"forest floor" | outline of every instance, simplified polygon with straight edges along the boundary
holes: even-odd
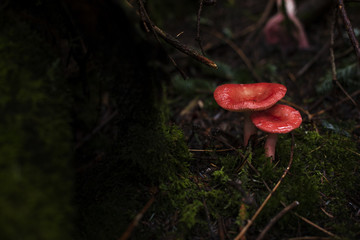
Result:
[[[263,30],[266,22],[277,13],[276,0],[243,1],[227,0],[205,7],[213,0],[205,0],[199,15],[199,1],[188,0],[178,1],[29,1],[26,5],[19,1],[4,1],[0,8],[5,14],[2,40],[4,52],[3,70],[6,110],[4,143],[14,141],[18,152],[29,164],[16,161],[18,156],[4,147],[6,154],[13,155],[3,169],[3,178],[18,187],[4,186],[9,197],[3,206],[6,211],[2,226],[9,225],[9,236],[39,237],[36,232],[55,234],[51,226],[63,233],[63,225],[57,222],[66,222],[74,240],[139,239],[220,239],[293,239],[360,239],[360,58],[356,56],[340,11],[327,0],[298,1],[298,16],[303,24],[310,46],[299,50],[296,40],[288,34],[296,29],[288,23],[278,45],[267,44]],[[268,135],[259,130],[246,147],[243,143],[244,114],[222,109],[215,100],[213,94],[217,86],[228,83],[244,84],[257,82],[280,83],[287,87],[287,94],[278,103],[289,105],[299,111],[302,117],[302,125],[290,133],[279,135],[273,162],[265,154],[264,145]],[[346,10],[353,26],[355,38],[360,39],[360,1],[346,1]],[[56,61],[47,55],[47,48],[42,48],[43,39],[56,54]],[[12,132],[13,118],[17,120],[18,135]],[[203,64],[205,58],[215,63],[217,68]],[[57,81],[57,70],[64,74],[62,81]],[[186,48],[203,49],[204,55],[195,52]],[[75,213],[70,218],[61,216],[67,211]],[[65,159],[72,159],[71,167],[65,165]],[[73,178],[67,175],[70,169],[75,170]],[[11,105],[11,98],[16,98],[15,107]],[[203,62],[196,61],[189,54],[195,56]],[[22,226],[30,231],[18,231]],[[23,91],[16,95],[19,85]],[[187,55],[177,50],[186,50]]]
[[[277,12],[275,1],[219,1],[215,6],[204,6],[201,13],[200,36],[205,56],[217,63],[218,69],[212,69],[193,60],[181,53],[174,51],[165,43],[170,55],[188,78],[184,79],[181,73],[173,68],[171,80],[168,86],[171,123],[179,126],[183,131],[193,159],[190,164],[192,182],[196,183],[199,193],[185,197],[189,202],[169,219],[159,220],[158,224],[167,225],[164,239],[171,239],[171,232],[175,232],[181,223],[186,225],[189,230],[183,237],[189,239],[245,239],[360,239],[360,194],[359,190],[360,142],[360,90],[360,77],[359,60],[349,39],[340,13],[333,14],[333,8],[328,4],[314,13],[310,12],[317,7],[301,8],[305,1],[299,1],[299,11],[312,13],[303,20],[310,45],[306,50],[298,49],[294,43],[287,45],[270,45],[266,43],[263,31],[266,21]],[[275,161],[271,163],[264,156],[263,147],[267,135],[259,131],[256,139],[251,140],[250,147],[244,148],[242,141],[244,116],[240,113],[226,111],[218,106],[213,97],[213,92],[218,85],[229,83],[252,83],[257,82],[271,82],[284,84],[288,90],[285,97],[280,103],[290,105],[299,111],[303,118],[302,126],[292,133],[281,136],[278,143]],[[199,48],[197,38],[197,16],[198,6],[194,6],[193,13],[184,18],[181,13],[175,14],[162,22],[162,28],[187,45]],[[360,33],[360,17],[356,14],[360,9],[360,3],[354,2],[345,6],[358,38]],[[156,225],[153,218],[142,221],[146,225]],[[337,83],[333,79],[332,70],[336,71]],[[270,11],[266,12],[267,4],[272,4]],[[243,230],[247,238],[238,235]],[[330,54],[331,48],[334,52],[334,59]],[[334,44],[330,44],[333,36]]]

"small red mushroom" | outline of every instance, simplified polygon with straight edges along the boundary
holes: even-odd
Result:
[[[284,0],[285,7],[285,14],[284,14],[282,10],[282,0],[277,0],[278,9],[279,9],[277,14],[270,18],[264,28],[264,32],[267,43],[271,45],[278,44],[281,48],[286,49],[292,45],[291,37],[287,32],[285,27],[283,23],[284,23],[286,18],[285,16],[286,15],[295,28],[295,30],[291,33],[297,41],[298,48],[303,49],[307,49],[310,47],[304,28],[302,24],[296,15],[296,6],[294,0]]]
[[[301,125],[302,121],[302,117],[298,111],[291,107],[286,105],[277,104],[272,107],[264,111],[256,112],[251,115],[251,119],[254,125],[259,129],[270,134],[269,135],[265,143],[265,153],[267,157],[271,157],[272,161],[275,157],[275,147],[277,139],[279,133],[287,133],[297,128]]]
[[[244,112],[245,116],[244,125],[244,146],[247,146],[250,136],[256,133],[256,128],[252,123],[249,116],[251,112],[265,110],[271,107],[282,98],[283,98],[287,90],[285,86],[280,84],[272,83],[254,83],[252,84],[226,84],[218,86],[214,92],[214,97],[219,106],[229,111],[238,112]]]

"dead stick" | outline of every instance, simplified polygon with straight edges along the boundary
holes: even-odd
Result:
[[[294,103],[288,101],[284,99],[281,99],[280,101],[298,109],[307,115],[308,119],[311,120],[312,116],[309,111],[298,105]]]
[[[311,236],[305,236],[307,237],[302,237],[288,238],[288,240],[332,240],[332,238],[325,237]]]
[[[196,60],[209,66],[216,69],[217,67],[216,63],[215,63],[211,60],[201,55],[194,50],[187,46],[183,44],[175,38],[169,34],[165,32],[156,26],[153,26],[155,31],[158,33],[160,37],[161,37],[167,42],[171,45],[173,46],[180,51],[195,59]]]
[[[265,227],[261,233],[257,238],[256,240],[262,240],[266,234],[275,223],[286,213],[295,207],[299,205],[299,203],[298,201],[294,201],[293,203],[287,206],[280,211],[275,217],[271,219],[267,226]]]
[[[332,79],[333,81],[341,90],[352,102],[356,107],[357,105],[357,104],[354,100],[347,92],[342,86],[338,80],[337,79],[336,66],[335,61],[335,57],[333,48],[334,44],[334,30],[336,14],[336,10],[334,9],[333,13],[333,17],[331,21],[330,36],[330,55],[331,65]]]
[[[253,216],[242,230],[234,239],[235,240],[240,240],[245,234],[249,228],[255,220],[265,206],[272,196],[277,189],[280,185],[282,181],[285,177],[289,171],[292,164],[294,151],[294,137],[292,133],[292,142],[291,146],[290,159],[288,165],[283,174],[275,186],[258,209]]]
[[[76,150],[82,146],[83,144],[89,140],[98,132],[105,126],[115,117],[118,115],[118,110],[116,110],[109,116],[105,119],[95,128],[94,128],[92,132],[88,134],[82,139],[77,143],[74,149]]]
[[[237,151],[237,149],[189,149],[190,152],[222,152],[233,151]]]
[[[200,24],[201,14],[203,6],[203,0],[200,0],[199,11],[198,9],[197,20],[197,32],[196,41],[198,42],[199,46],[200,49],[203,55],[205,55],[202,45],[202,41],[200,35]]]
[[[344,22],[347,33],[352,44],[357,57],[360,65],[360,53],[359,42],[358,42],[354,32],[353,29],[352,25],[348,17],[344,4],[343,0],[338,0],[338,8],[340,11],[340,13]]]
[[[126,230],[119,239],[120,240],[126,240],[130,237],[133,230],[138,224],[139,222],[142,218],[145,213],[153,203],[155,201],[155,197],[153,194],[152,196],[148,201],[141,211],[136,215],[134,219],[130,224]]]
[[[258,30],[265,22],[268,18],[272,10],[275,0],[269,0],[260,18],[256,23],[252,24],[241,30],[235,33],[231,38],[233,40],[251,33],[246,39],[243,44],[242,47],[244,48],[250,41],[254,36]],[[216,43],[209,43],[204,47],[205,51],[208,50],[213,49],[219,46],[225,44],[222,42],[218,42]]]
[[[140,10],[143,13],[140,15],[145,15],[145,17],[142,16],[142,21],[143,21],[150,25],[153,32],[156,38],[158,39],[158,35],[168,43],[180,51],[200,62],[209,66],[216,69],[217,67],[216,63],[215,63],[211,60],[203,56],[194,50],[179,41],[174,37],[164,31],[155,25],[150,19],[141,0],[137,1],[139,2]],[[172,62],[174,62],[173,59]]]
[[[327,108],[319,111],[319,112],[312,114],[312,117],[318,116],[323,114],[328,111],[338,106],[344,102],[348,101],[349,99],[348,97],[344,97],[344,98]],[[360,94],[360,89],[354,92],[349,96],[354,97]]]
[[[296,213],[294,213],[295,215],[305,222],[321,231],[332,237],[332,238],[339,239],[339,236],[336,235],[319,226],[311,221],[307,219]]]
[[[154,26],[151,21],[149,15],[148,15],[143,3],[142,0],[138,0],[139,10],[142,21],[144,26],[148,33],[150,31],[146,24],[149,24],[156,40],[160,43],[161,47],[163,47],[159,39],[158,35],[154,29]],[[184,79],[186,79],[188,78],[184,71],[180,68],[172,57],[165,51],[168,57],[176,69],[177,69]]]
[[[275,0],[269,0],[267,4],[264,11],[261,16],[259,20],[253,25],[252,25],[247,28],[251,28],[253,26],[253,30],[251,34],[247,37],[242,46],[244,48],[248,45],[255,35],[257,31],[256,30],[262,26],[269,17],[270,14],[272,10],[274,3],[275,5]]]
[[[300,77],[321,57],[329,47],[330,46],[330,42],[327,42],[313,58],[308,62],[296,73],[296,77],[298,78]]]
[[[216,31],[213,31],[210,33],[219,39],[222,40],[232,48],[239,56],[245,64],[257,82],[262,82],[261,78],[258,75],[255,71],[253,66],[250,60],[249,59],[240,47],[239,47],[231,40],[226,38],[220,33]]]
[[[203,196],[202,200],[205,212],[208,225],[208,227],[210,234],[212,240],[216,239],[215,234],[211,226],[211,220],[209,211],[204,197]]]
[[[240,150],[236,148],[228,143],[224,141],[220,138],[213,136],[210,135],[210,137],[211,137],[225,145],[237,152],[243,159],[244,157],[244,155],[239,151]]]

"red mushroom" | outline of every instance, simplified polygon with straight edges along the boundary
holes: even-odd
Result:
[[[296,15],[296,6],[294,0],[284,0],[285,8],[284,7],[285,14],[282,10],[282,0],[278,0],[277,3],[279,11],[274,16],[270,18],[264,28],[264,32],[267,43],[271,45],[279,44],[281,48],[286,48],[292,45],[290,36],[286,33],[286,29],[282,23],[284,23],[286,18],[285,15],[286,15],[295,28],[295,31],[291,33],[296,40],[297,40],[298,48],[303,49],[308,49],[310,46],[303,26],[299,20]]]
[[[287,90],[285,86],[280,84],[272,83],[256,83],[252,84],[227,84],[221,85],[217,87],[214,93],[214,97],[218,105],[227,110],[237,112],[245,112],[244,131],[244,146],[247,146],[250,136],[256,133],[256,128],[252,123],[250,119],[250,112],[261,111],[267,109],[271,107],[282,98],[283,98]]]
[[[275,147],[277,139],[279,133],[287,133],[297,128],[301,125],[302,121],[302,117],[298,111],[291,107],[286,105],[277,104],[273,106],[273,107],[261,112],[256,112],[251,115],[251,119],[254,125],[261,130],[270,134],[269,135],[265,143],[265,154],[273,160],[275,156]]]

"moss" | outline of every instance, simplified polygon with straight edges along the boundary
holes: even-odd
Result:
[[[303,221],[291,213],[295,212],[343,238],[353,239],[357,238],[360,226],[357,222],[356,211],[350,206],[359,195],[359,176],[355,167],[358,163],[358,157],[355,143],[348,137],[331,133],[320,134],[315,132],[300,129],[294,132],[295,142],[294,158],[290,171],[248,232],[250,236],[257,235],[284,206],[298,200],[301,204],[282,217],[271,230],[268,234],[269,239],[277,239],[296,236],[297,234],[306,235],[316,235],[320,236],[325,234]],[[263,182],[273,188],[281,176],[289,161],[291,145],[291,134],[280,136],[277,148],[277,157],[279,161],[274,166],[264,155],[262,144],[256,146],[252,154],[245,152],[246,157],[258,171],[254,172],[246,165],[242,166],[243,159],[237,152],[221,156],[211,162],[219,166],[209,175],[203,174],[201,178],[195,173],[176,179],[171,183],[162,185],[161,190],[167,196],[162,198],[155,209],[160,210],[162,205],[171,217],[171,208],[179,213],[179,220],[176,225],[180,229],[174,233],[179,239],[186,239],[209,234],[208,224],[217,220],[220,216],[228,220],[237,220],[227,225],[229,231],[238,232],[238,226],[244,226],[247,220],[252,216],[269,193]],[[209,223],[207,219],[206,210],[211,218]],[[171,199],[171,204],[167,203],[165,199]]]
[[[122,43],[114,46],[114,52],[118,51],[117,58],[103,58],[100,53],[98,57],[104,61],[106,66],[101,77],[106,80],[106,88],[109,92],[118,112],[116,119],[112,126],[112,134],[109,138],[108,145],[104,146],[102,137],[98,134],[93,136],[91,145],[85,145],[79,154],[92,152],[91,146],[99,146],[105,153],[104,159],[93,168],[88,169],[79,175],[77,183],[78,191],[77,197],[80,214],[78,221],[80,230],[77,239],[118,239],[150,197],[149,189],[155,186],[163,188],[183,189],[188,182],[182,183],[182,186],[176,186],[180,178],[187,177],[189,172],[188,168],[190,157],[182,131],[176,127],[168,124],[168,110],[166,104],[163,83],[166,78],[153,63],[152,54],[143,57],[143,52],[148,52],[151,47],[134,33],[127,33],[129,39],[125,40],[127,48],[124,50]],[[133,238],[143,239],[160,231],[158,226],[150,228],[138,228],[132,234]],[[162,209],[172,206],[172,199],[165,196]],[[134,54],[133,49],[137,49],[141,54]],[[82,111],[92,111],[90,106]],[[138,40],[130,41],[131,36]],[[155,206],[163,200],[157,200]],[[149,210],[147,214],[151,214],[153,210]],[[92,83],[98,80],[94,79]]]
[[[215,181],[219,182],[223,184],[228,182],[230,180],[229,176],[225,174],[224,169],[224,168],[223,166],[220,170],[214,171],[213,176]]]
[[[0,174],[1,185],[0,190],[0,239],[69,239],[72,226],[72,208],[70,203],[72,198],[72,176],[70,168],[71,152],[70,146],[71,138],[68,113],[67,96],[64,92],[66,84],[59,71],[59,61],[52,55],[51,50],[28,25],[16,19],[13,15],[2,12],[0,22],[0,111],[2,115],[0,122],[0,163],[1,167]]]
[[[161,195],[170,185],[174,192],[177,188],[179,194],[191,184],[190,181],[178,181],[183,175],[187,176],[187,166],[189,159],[189,154],[184,144],[182,133],[174,127],[164,127],[163,131],[156,129],[144,129],[140,127],[133,126],[135,130],[130,132],[135,136],[140,133],[144,135],[138,135],[137,142],[132,142],[131,138],[128,138],[128,147],[122,147],[114,150],[115,155],[111,155],[107,157],[103,164],[98,165],[96,168],[86,172],[86,176],[78,181],[81,186],[81,195],[77,198],[82,200],[79,202],[81,214],[81,230],[87,234],[86,236],[79,236],[80,239],[109,239],[119,237],[125,230],[128,225],[142,208],[150,197],[148,189],[151,185],[160,185]],[[156,228],[151,230],[143,232],[140,229],[132,234],[136,237],[141,238],[159,230]],[[161,209],[172,209],[174,199],[165,197],[164,204]],[[156,205],[163,200],[157,200]],[[149,210],[149,214],[154,211]]]
[[[300,130],[295,131],[295,148],[293,161],[290,172],[283,181],[280,186],[259,217],[260,225],[266,223],[273,216],[282,209],[281,201],[286,204],[299,200],[300,204],[294,211],[310,220],[342,237],[355,238],[360,226],[352,216],[355,214],[349,204],[351,196],[358,196],[360,175],[356,172],[355,167],[358,163],[358,157],[355,153],[356,149],[355,143],[349,138],[341,135],[326,133],[322,135],[315,132]],[[277,149],[280,162],[276,168],[260,161],[257,165],[265,164],[258,169],[261,174],[260,179],[270,182],[274,185],[281,175],[290,157],[290,151],[291,139],[289,135],[285,135],[280,137]],[[284,237],[283,229],[286,229],[287,234],[295,234],[298,228],[298,219],[290,214],[280,220],[273,234],[278,237]],[[302,231],[305,233],[317,232],[311,226],[303,222],[300,222]],[[262,202],[268,193],[264,192],[259,194],[259,202]],[[334,217],[325,216],[324,211],[325,211]],[[346,222],[346,227],[345,229],[343,223]]]

